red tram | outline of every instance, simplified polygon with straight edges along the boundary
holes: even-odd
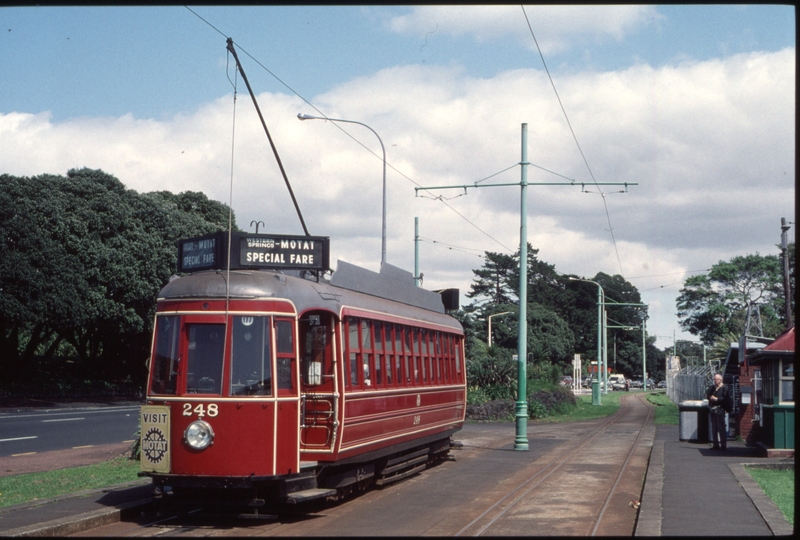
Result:
[[[339,496],[370,483],[383,484],[414,474],[449,452],[451,435],[463,426],[466,397],[463,328],[445,312],[442,295],[416,287],[410,273],[385,264],[379,274],[339,261],[337,270],[328,281],[305,271],[267,270],[259,268],[207,269],[172,279],[160,292],[155,322],[146,405],[141,409],[141,473],[151,477],[159,493],[191,494],[196,493],[238,494],[257,507],[267,498],[290,503],[319,498]]]

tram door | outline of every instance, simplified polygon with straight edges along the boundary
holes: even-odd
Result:
[[[307,313],[300,318],[299,325],[302,382],[301,389],[301,450],[330,450],[335,442],[338,412],[333,356],[334,319],[332,314],[320,311]]]

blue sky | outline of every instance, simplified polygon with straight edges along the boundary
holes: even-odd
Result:
[[[356,77],[368,75],[388,66],[413,64],[458,65],[472,77],[490,77],[509,69],[542,66],[538,53],[530,49],[530,37],[504,34],[480,39],[469,33],[447,34],[447,22],[430,15],[426,26],[403,32],[392,32],[387,26],[392,17],[410,12],[410,8],[341,6],[253,7],[171,6],[165,7],[25,7],[0,9],[0,47],[9,54],[0,56],[0,71],[20,83],[0,86],[0,102],[3,111],[52,112],[56,121],[78,116],[115,116],[130,112],[141,118],[162,118],[191,110],[228,92],[231,86],[216,76],[226,63],[225,38],[196,15],[203,18],[253,56],[300,95],[309,98]],[[793,6],[667,5],[644,17],[644,22],[622,38],[580,32],[565,49],[544,57],[554,74],[584,70],[615,70],[639,63],[659,66],[687,59],[701,60],[753,50],[774,51],[796,44]],[[251,61],[244,69],[258,91],[287,91],[281,83]],[[511,12],[519,31],[527,31],[521,7]],[[547,29],[537,25],[534,11],[528,14],[539,40],[547,35]]]
[[[674,300],[686,276],[738,255],[775,253],[781,216],[794,221],[796,35],[793,5],[538,6],[504,6],[184,7],[2,7],[0,15],[0,172],[17,175],[59,174],[83,166],[106,170],[134,190],[202,191],[233,206],[240,227],[260,219],[272,233],[302,233],[242,81],[233,104],[234,68],[225,48],[226,36],[233,38],[312,233],[332,238],[332,257],[377,270],[380,250],[380,149],[373,134],[359,126],[296,120],[300,112],[365,122],[379,134],[388,154],[388,263],[413,270],[413,217],[421,219],[421,256],[426,288],[460,287],[464,298],[483,251],[512,252],[519,246],[519,191],[505,188],[416,194],[414,187],[469,184],[493,175],[491,182],[519,181],[520,124],[528,123],[530,162],[580,182],[634,182],[625,195],[596,187],[590,195],[568,187],[532,188],[529,198],[529,240],[559,272],[592,277],[597,271],[623,275],[638,287],[650,308],[649,331],[663,348],[677,338],[694,339],[678,328]],[[528,28],[527,15],[558,92],[557,98]],[[537,168],[529,173],[532,182],[554,180]],[[235,151],[230,150],[235,113]]]

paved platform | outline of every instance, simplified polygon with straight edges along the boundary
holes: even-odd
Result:
[[[741,442],[729,441],[727,452],[712,451],[710,445],[679,441],[678,426],[657,426],[645,480],[635,532],[636,536],[755,536],[792,535],[794,531],[775,505],[766,497],[744,469],[744,464],[750,463],[780,467],[794,465],[794,458],[759,458],[757,449],[747,447]],[[118,486],[24,505],[0,509],[0,536],[62,536],[116,521],[126,512],[134,512],[148,501],[152,490],[149,484],[138,483]]]
[[[680,441],[678,426],[658,426],[648,468],[635,535],[640,536],[751,536],[792,535],[794,530],[780,511],[764,493],[744,468],[744,464],[780,466],[794,466],[794,459],[778,458],[759,458],[759,448],[746,446],[744,442],[728,441],[728,451],[713,451],[710,444]]]

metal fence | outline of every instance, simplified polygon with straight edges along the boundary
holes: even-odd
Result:
[[[667,395],[673,403],[677,404],[683,401],[692,400],[703,400],[705,397],[705,391],[711,385],[715,371],[714,366],[708,365],[702,366],[688,366],[683,368],[677,373],[667,378]]]

